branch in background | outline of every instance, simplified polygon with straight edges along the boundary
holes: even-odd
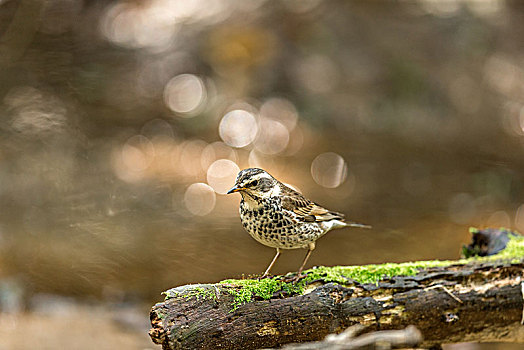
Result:
[[[404,329],[400,330],[378,331],[365,334],[357,337],[356,335],[362,331],[365,327],[358,324],[350,327],[340,334],[332,334],[327,336],[323,341],[317,342],[312,342],[300,344],[292,344],[284,346],[282,349],[291,350],[319,350],[323,349],[336,350],[351,350],[377,348],[383,349],[400,348],[410,348],[418,346],[423,340],[421,332],[414,326],[409,326]]]

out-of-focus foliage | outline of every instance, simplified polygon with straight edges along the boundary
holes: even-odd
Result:
[[[174,285],[261,272],[274,252],[257,244],[242,230],[237,217],[238,195],[225,196],[239,169],[251,166],[262,167],[325,206],[348,214],[349,218],[374,225],[374,231],[341,231],[322,238],[310,263],[330,265],[458,257],[460,243],[470,239],[464,227],[494,225],[524,229],[523,163],[524,115],[524,45],[524,14],[520,2],[496,0],[342,1],[226,1],[148,0],[144,1],[0,0],[0,275],[18,277],[26,290],[118,298],[157,298],[158,292]],[[285,253],[275,272],[295,269],[304,252]]]

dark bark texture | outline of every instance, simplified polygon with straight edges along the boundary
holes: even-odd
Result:
[[[382,280],[377,284],[349,283],[345,285],[315,281],[304,295],[285,296],[277,295],[269,300],[257,300],[244,304],[233,311],[233,297],[227,290],[228,286],[217,284],[190,285],[177,288],[181,297],[174,297],[154,306],[150,314],[152,326],[150,333],[152,340],[166,349],[243,349],[276,348],[285,344],[320,340],[330,333],[338,333],[355,324],[363,325],[369,331],[405,328],[409,325],[415,325],[424,337],[423,346],[466,341],[503,341],[524,342],[522,285],[524,266],[524,258],[519,261],[507,262],[498,261],[424,269],[414,276],[400,276]]]

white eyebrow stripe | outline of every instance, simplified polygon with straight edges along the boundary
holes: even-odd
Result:
[[[270,179],[272,178],[271,175],[270,175],[266,173],[259,173],[261,174],[256,174],[248,178],[244,179],[243,184],[251,182],[254,180],[258,180],[264,178]]]
[[[265,173],[260,173],[262,174],[258,174],[253,177],[257,179],[263,178],[267,178],[271,179],[271,176],[269,174]]]

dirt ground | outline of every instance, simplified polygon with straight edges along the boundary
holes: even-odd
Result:
[[[65,349],[86,350],[97,349],[101,350],[128,349],[132,350],[159,349],[161,347],[152,343],[147,333],[148,329],[148,321],[147,310],[142,316],[143,322],[137,322],[139,313],[135,311],[103,311],[99,306],[95,308],[80,306],[72,310],[56,313],[41,313],[0,314],[0,350],[51,349]]]

